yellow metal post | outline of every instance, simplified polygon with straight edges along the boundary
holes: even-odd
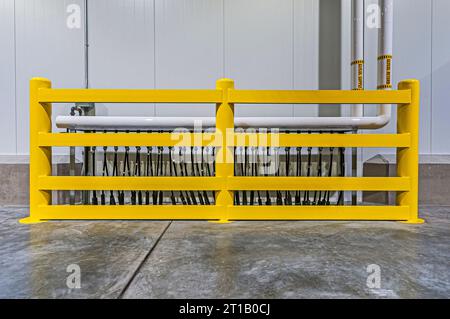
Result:
[[[419,218],[418,213],[418,173],[419,157],[418,153],[419,139],[419,115],[420,93],[420,84],[418,80],[406,80],[399,83],[398,90],[411,90],[411,102],[408,104],[399,104],[397,111],[397,131],[399,134],[404,133],[409,133],[411,138],[410,147],[402,148],[397,148],[397,173],[398,177],[409,177],[411,183],[409,191],[397,193],[397,206],[409,206],[409,217],[407,223],[419,224],[425,221]]]
[[[39,217],[39,205],[51,205],[51,190],[38,190],[38,180],[39,176],[47,176],[51,175],[52,161],[51,147],[38,147],[39,132],[51,132],[51,103],[39,103],[39,88],[51,88],[51,83],[48,79],[42,78],[33,78],[30,82],[30,167],[30,216],[21,220],[20,223],[37,223],[41,221]]]
[[[227,145],[227,131],[234,133],[234,104],[229,103],[229,89],[234,89],[234,81],[230,79],[219,79],[216,84],[216,88],[223,91],[222,102],[216,105],[216,132],[221,140],[221,147],[218,149],[216,157],[216,176],[224,178],[231,177],[234,175],[234,162],[233,149]],[[216,205],[222,207],[223,215],[219,221],[219,222],[224,223],[228,222],[228,207],[233,205],[233,191],[230,191],[227,187],[227,183],[224,183],[221,190],[216,192]]]

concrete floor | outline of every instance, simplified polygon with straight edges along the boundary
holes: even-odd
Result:
[[[2,207],[0,211],[0,298],[272,298],[450,298],[450,207],[422,207],[421,214],[428,222],[423,225],[408,225],[395,222],[236,222],[229,224],[219,224],[204,222],[125,221],[121,222],[51,222],[34,225],[20,225],[17,220],[27,215],[27,208]],[[70,289],[66,287],[67,267],[72,263],[81,267],[81,289]],[[378,264],[381,270],[381,288],[367,288],[367,266],[371,264]]]

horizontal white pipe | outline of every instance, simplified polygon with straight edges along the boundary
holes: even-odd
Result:
[[[79,130],[120,130],[118,131],[130,130],[134,131],[139,130],[143,131],[148,130],[183,128],[192,129],[203,129],[210,128],[215,126],[215,117],[126,117],[104,116],[57,116],[56,121],[56,127],[61,128]],[[235,126],[243,128],[268,128],[291,129],[376,129],[384,127],[389,121],[389,117],[383,115],[374,117],[245,117],[235,118]]]

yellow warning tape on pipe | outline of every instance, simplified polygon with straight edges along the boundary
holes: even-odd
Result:
[[[378,61],[386,60],[386,83],[377,86],[377,89],[391,89],[392,87],[391,75],[392,73],[392,55],[382,55],[378,57]]]
[[[357,69],[358,79],[357,88],[352,89],[355,90],[364,90],[363,83],[363,70],[364,60],[356,60],[352,62],[351,61],[351,66],[357,65]]]
[[[359,65],[364,64],[364,60],[356,60],[350,63],[352,64],[350,65],[354,65],[358,64]]]
[[[382,55],[378,57],[378,60],[391,59],[392,59],[392,55]]]

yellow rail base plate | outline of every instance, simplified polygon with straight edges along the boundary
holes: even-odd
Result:
[[[414,219],[405,221],[400,221],[401,223],[408,224],[424,224],[425,222],[425,220],[420,218],[416,218],[418,219]]]
[[[22,219],[21,220],[20,218],[19,223],[24,224],[35,224],[47,222],[46,220],[37,219],[35,218],[27,217]]]

